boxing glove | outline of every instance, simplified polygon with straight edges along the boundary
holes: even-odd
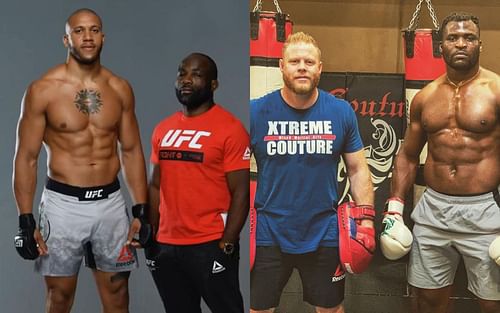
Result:
[[[413,237],[411,232],[404,223],[403,218],[404,201],[396,196],[387,200],[383,221],[383,230],[380,236],[380,243],[382,252],[385,257],[390,260],[396,260],[404,256],[410,251],[413,241]]]
[[[499,236],[490,244],[489,249],[489,255],[500,267],[500,236]]]
[[[15,241],[15,246],[18,253],[21,257],[25,259],[32,260],[36,259],[39,255],[36,241],[34,237],[34,232],[36,228],[36,223],[32,213],[28,213],[19,215],[19,229],[17,234],[14,239]]]
[[[132,213],[133,217],[139,219],[141,223],[141,227],[139,231],[139,236],[137,240],[144,249],[152,245],[154,241],[154,235],[153,228],[148,218],[149,212],[149,205],[145,203],[140,203],[142,204],[137,204],[132,207]]]

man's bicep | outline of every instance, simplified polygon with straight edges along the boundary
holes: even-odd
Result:
[[[120,127],[119,140],[121,145],[121,149],[125,151],[135,148],[139,145],[140,147],[140,139],[139,128],[137,120],[134,111],[127,112],[122,112],[122,115],[120,123]]]
[[[159,189],[160,185],[160,168],[159,164],[150,162],[148,177],[148,183],[150,187],[153,187]]]
[[[140,146],[140,139],[139,128],[137,120],[135,113],[135,100],[131,86],[124,80],[120,80],[117,88],[119,88],[119,93],[122,99],[122,111],[120,123],[119,139],[121,146],[122,150],[127,150],[132,149],[139,144]]]
[[[414,158],[418,158],[419,155],[425,144],[427,140],[427,135],[423,127],[422,120],[422,108],[423,104],[419,98],[415,97],[415,98],[411,105],[410,118],[410,123],[407,128],[404,139],[404,143],[402,149],[403,153],[409,157]]]
[[[421,126],[416,124],[411,124],[407,129],[404,139],[404,142],[402,148],[402,152],[409,157],[414,158],[418,158],[426,142],[426,135]]]
[[[229,172],[250,167],[250,142],[249,135],[245,128],[239,123],[237,123],[229,130],[230,134],[225,141],[224,148],[224,170],[226,173]]]
[[[364,168],[368,169],[366,159],[364,153],[364,149],[360,150],[355,152],[348,153],[344,153],[343,156],[346,165],[347,171],[348,173],[352,173]]]
[[[16,154],[26,154],[26,156],[34,157],[38,156],[42,143],[45,131],[46,123],[46,105],[44,95],[37,93],[36,88],[30,87],[26,92],[22,100],[21,107],[21,111],[17,127],[17,135]]]
[[[230,192],[232,193],[236,190],[247,190],[249,193],[249,181],[250,177],[249,173],[249,169],[239,169],[241,170],[237,170],[226,172],[226,178]]]
[[[119,139],[122,151],[129,151],[138,148],[142,149],[140,137],[138,121],[137,120],[134,109],[130,109],[128,110],[123,110],[122,113],[120,124]]]

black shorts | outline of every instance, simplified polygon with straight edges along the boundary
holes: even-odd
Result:
[[[159,292],[166,312],[179,313],[201,313],[200,303],[202,298],[212,312],[237,313],[243,313],[243,301],[239,286],[239,245],[231,256],[227,255],[218,247],[219,240],[193,245],[174,245],[157,243],[154,247],[146,249],[146,262],[151,272],[156,286]]]
[[[338,248],[320,247],[314,252],[302,254],[289,254],[281,252],[280,248],[275,246],[258,246],[256,249],[256,257],[254,266],[251,272],[251,308],[254,310],[266,310],[278,306],[282,291],[289,279],[295,267],[298,271],[302,282],[303,292],[303,300],[314,306],[329,308],[335,307],[342,303],[344,296],[344,288],[345,274],[340,265],[339,258]]]

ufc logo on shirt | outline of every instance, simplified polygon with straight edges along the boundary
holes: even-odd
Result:
[[[166,133],[161,142],[160,147],[174,147],[179,148],[184,142],[188,143],[187,147],[194,149],[201,149],[203,145],[199,143],[200,138],[204,137],[208,137],[212,134],[206,131],[184,130],[176,129],[178,130],[170,130]]]

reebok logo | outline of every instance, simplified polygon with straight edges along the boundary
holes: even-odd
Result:
[[[184,142],[188,142],[188,147],[194,149],[201,149],[203,145],[198,142],[201,137],[208,137],[212,134],[206,131],[186,130],[177,129],[175,130],[171,129],[166,133],[161,142],[160,147],[180,147]]]
[[[135,259],[134,255],[128,246],[123,246],[117,259],[116,267],[117,266],[118,267],[122,266],[126,266],[134,263],[135,261]]]
[[[244,155],[243,153],[243,158],[241,159],[246,160],[250,160],[251,156],[251,151],[249,147],[248,146],[245,150]]]
[[[103,189],[99,189],[97,190],[89,190],[85,192],[84,198],[87,199],[91,199],[102,198],[103,196]]]
[[[214,261],[212,269],[212,272],[213,274],[222,272],[223,271],[226,269],[224,266],[216,261]]]
[[[341,265],[338,265],[336,270],[332,277],[332,283],[340,281],[344,279],[345,277],[345,272],[342,268]]]

